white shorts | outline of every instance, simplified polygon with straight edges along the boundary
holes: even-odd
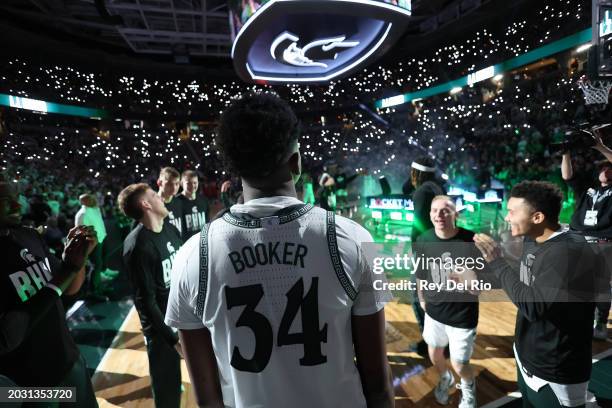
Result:
[[[432,318],[426,312],[425,317],[423,336],[424,341],[431,347],[442,348],[449,346],[450,358],[459,363],[465,364],[469,362],[473,353],[475,339],[476,337],[476,328],[471,329],[457,328],[439,322]]]

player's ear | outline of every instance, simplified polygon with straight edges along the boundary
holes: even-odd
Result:
[[[152,209],[152,207],[148,200],[146,198],[142,198],[139,203],[140,206],[143,211]]]
[[[534,224],[538,224],[538,225],[544,222],[546,217],[545,216],[542,212],[538,211],[537,211],[532,215],[532,219],[534,223]]]
[[[156,182],[156,184],[158,187],[162,187],[161,186],[162,183],[160,178],[158,178]]]
[[[290,157],[288,161],[289,169],[293,177],[295,183],[298,181],[301,174],[301,157],[299,151],[293,153]]]

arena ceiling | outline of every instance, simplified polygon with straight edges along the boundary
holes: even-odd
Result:
[[[143,56],[163,56],[178,63],[187,63],[193,58],[207,57],[229,59],[231,44],[227,0],[1,0],[0,12],[4,17],[2,24],[16,24],[22,29],[30,30],[43,35],[76,41],[88,47],[108,47]],[[507,3],[503,0],[413,0],[413,16],[407,30],[408,36],[416,36],[430,33],[479,9],[488,2]]]

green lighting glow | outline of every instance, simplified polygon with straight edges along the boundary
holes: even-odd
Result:
[[[75,116],[86,117],[94,119],[98,119],[110,116],[106,110],[88,108],[77,106],[60,104],[5,94],[0,94],[0,105],[37,112],[46,113],[54,113]]]

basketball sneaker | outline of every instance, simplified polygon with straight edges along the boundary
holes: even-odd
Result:
[[[444,405],[448,404],[449,398],[449,389],[454,385],[455,381],[454,377],[451,372],[447,370],[445,374],[441,376],[440,380],[434,390],[434,395],[436,400],[439,404]]]
[[[457,384],[456,387],[461,390],[462,396],[458,406],[458,408],[477,408],[475,379],[473,380],[471,385],[466,385],[462,383]]]

